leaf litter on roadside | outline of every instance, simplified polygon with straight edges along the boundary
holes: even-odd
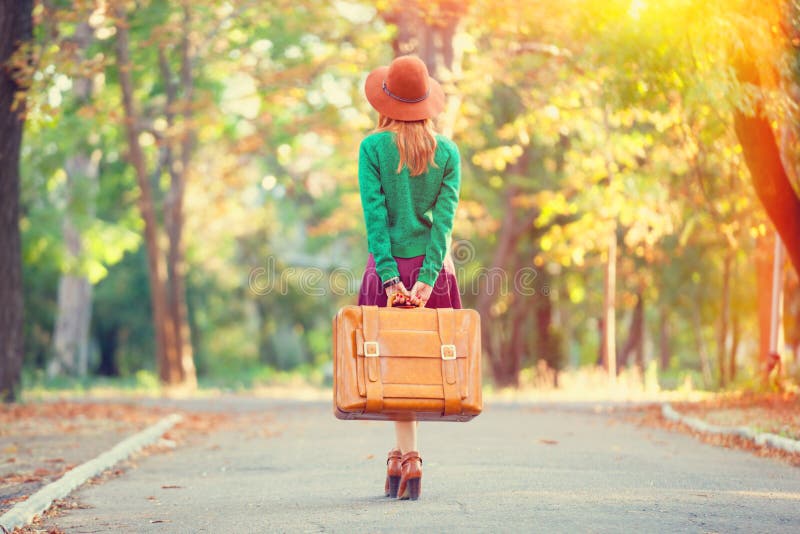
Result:
[[[42,486],[55,480],[77,465],[111,448],[127,435],[131,435],[156,422],[167,414],[179,411],[172,407],[144,406],[135,403],[77,402],[54,402],[0,405],[0,491],[13,496],[0,501],[0,514],[18,502],[24,501]],[[137,466],[136,459],[154,454],[169,453],[180,445],[203,438],[220,429],[237,427],[241,431],[258,429],[257,437],[268,438],[277,434],[272,426],[273,416],[263,412],[239,414],[212,412],[181,412],[182,420],[158,441],[144,448],[125,461],[89,480],[87,484],[98,485]],[[47,519],[56,517],[65,510],[85,507],[73,501],[57,501],[43,514]],[[21,532],[61,532],[56,526],[43,530],[42,519],[38,518],[34,523]],[[177,485],[164,485],[165,489],[183,488]],[[39,448],[27,445],[35,442]]]
[[[795,393],[748,393],[722,394],[710,399],[694,402],[672,402],[673,408],[680,413],[692,416],[713,424],[724,426],[747,426],[755,430],[772,432],[776,421],[789,426],[791,435],[798,436],[800,431],[800,400]],[[800,467],[800,454],[781,450],[765,445],[759,445],[748,439],[734,435],[711,434],[698,431],[682,423],[670,421],[663,417],[660,405],[653,405],[627,409],[628,415],[625,419],[643,426],[656,427],[689,434],[705,443],[748,451],[758,456],[782,460],[796,467]],[[725,420],[721,421],[719,415],[722,411],[725,415]]]

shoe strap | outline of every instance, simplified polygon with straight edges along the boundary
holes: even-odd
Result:
[[[388,452],[387,464],[391,461],[395,459],[403,461],[402,460],[402,455],[399,450],[395,449],[392,450]]]

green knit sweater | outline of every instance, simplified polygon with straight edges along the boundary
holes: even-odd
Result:
[[[395,134],[391,132],[378,132],[367,136],[360,145],[358,173],[360,191],[366,226],[369,251],[373,254],[378,274],[383,281],[398,275],[398,268],[393,256],[405,258],[426,255],[417,279],[429,285],[434,285],[442,266],[444,258],[450,246],[453,222],[459,196],[461,176],[458,147],[446,137],[437,134],[437,146],[434,159],[436,167],[430,166],[427,172],[417,176],[410,176],[406,165],[398,174],[399,154],[395,141]]]

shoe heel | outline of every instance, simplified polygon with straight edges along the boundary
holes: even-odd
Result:
[[[407,489],[406,493],[411,500],[418,500],[420,495],[421,487],[421,478],[416,478],[407,480]]]
[[[388,476],[388,491],[386,494],[388,497],[395,498],[397,497],[401,476]]]

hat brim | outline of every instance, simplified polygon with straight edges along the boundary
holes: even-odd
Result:
[[[440,84],[434,78],[428,77],[429,89],[429,95],[421,102],[409,103],[400,101],[388,95],[383,89],[383,83],[386,78],[389,69],[388,65],[374,70],[367,76],[365,84],[365,92],[367,100],[381,114],[392,119],[404,121],[416,121],[434,117],[443,111],[445,106],[445,96]]]

